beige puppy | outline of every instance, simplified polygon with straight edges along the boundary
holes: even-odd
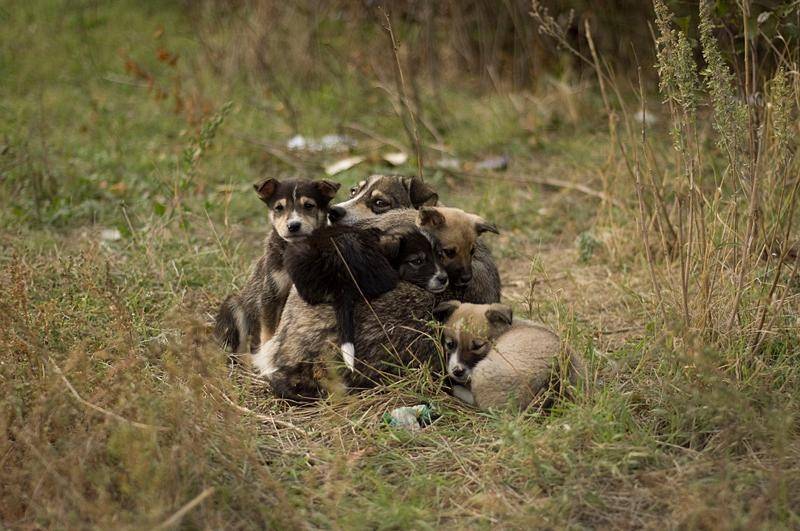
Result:
[[[502,304],[480,305],[449,301],[440,304],[434,311],[436,318],[445,324],[442,334],[442,345],[446,358],[448,375],[455,383],[453,391],[457,398],[483,409],[499,408],[511,405],[523,410],[553,384],[561,381],[576,382],[580,365],[579,358],[567,351],[565,364],[559,363],[562,350],[559,337],[544,326],[525,320],[513,318],[511,308]]]

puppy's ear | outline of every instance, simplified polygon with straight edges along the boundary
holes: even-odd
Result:
[[[324,180],[318,180],[313,183],[315,187],[323,197],[329,201],[334,198],[337,192],[341,185],[336,182]]]
[[[486,232],[491,232],[495,234],[500,234],[497,228],[494,224],[487,221],[483,218],[479,216],[475,216],[475,229],[478,236]]]
[[[456,300],[449,300],[441,303],[434,308],[432,313],[434,317],[437,321],[442,323],[446,322],[455,311],[459,307],[461,303]]]
[[[421,227],[434,227],[443,226],[445,223],[445,219],[441,212],[434,207],[423,206],[419,209],[418,218],[418,225]]]
[[[275,192],[280,184],[280,182],[273,178],[269,178],[258,183],[254,185],[254,189],[258,195],[260,199],[264,202],[268,202]]]
[[[510,306],[495,303],[490,305],[489,309],[486,309],[485,316],[490,325],[497,327],[504,327],[511,326],[513,318],[513,312]]]
[[[402,243],[402,235],[395,233],[386,233],[379,236],[379,243],[380,251],[392,264],[396,260],[399,254]]]
[[[486,353],[491,345],[489,341],[484,340],[482,339],[476,338],[471,341],[469,348],[472,352],[479,353]]]
[[[437,204],[438,200],[438,194],[418,177],[402,177],[402,183],[408,192],[413,208],[417,209],[424,205],[433,206]]]

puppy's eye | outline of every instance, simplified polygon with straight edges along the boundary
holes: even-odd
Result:
[[[448,350],[452,350],[456,348],[457,344],[452,338],[447,338],[444,344],[446,349]]]
[[[456,255],[456,251],[453,247],[448,249],[443,249],[441,252],[443,256],[449,259],[453,259]]]
[[[410,261],[411,264],[415,266],[420,266],[424,264],[424,259],[420,257],[418,257],[411,260]]]
[[[277,212],[281,212],[284,210],[284,206],[281,204],[277,204],[276,206],[275,204],[274,211]]]
[[[374,206],[378,208],[384,208],[389,206],[388,202],[384,201],[386,200],[380,199],[379,198],[374,201]]]
[[[303,204],[304,209],[306,210],[310,210],[314,209],[316,205],[312,203],[308,202],[307,202]]]
[[[358,190],[358,188],[354,186],[350,190],[350,197],[354,197],[356,194]]]
[[[487,341],[477,340],[473,340],[471,344],[471,350],[474,351],[478,351],[482,349],[487,345]]]

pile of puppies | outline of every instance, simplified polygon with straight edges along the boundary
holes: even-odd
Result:
[[[215,332],[222,345],[233,352],[252,351],[252,361],[260,375],[268,379],[275,394],[294,401],[312,401],[336,391],[365,388],[401,374],[406,368],[429,363],[447,370],[454,396],[483,408],[499,407],[513,403],[522,409],[555,381],[575,381],[579,361],[568,352],[566,371],[557,371],[560,349],[559,337],[538,324],[513,318],[511,308],[500,304],[500,278],[489,249],[478,237],[487,232],[498,233],[496,227],[479,216],[454,208],[438,206],[438,195],[419,178],[393,175],[374,175],[351,189],[349,200],[331,206],[340,184],[326,181],[268,179],[254,186],[258,196],[268,207],[272,229],[266,241],[266,248],[241,292],[224,300],[217,315]]]

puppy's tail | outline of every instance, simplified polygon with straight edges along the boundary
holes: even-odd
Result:
[[[246,342],[249,334],[247,317],[240,298],[238,295],[229,295],[222,303],[215,319],[215,336],[222,347],[231,352],[236,353],[240,351],[240,347]]]
[[[342,354],[345,363],[350,370],[354,371],[355,355],[354,341],[355,337],[354,308],[355,303],[353,294],[346,290],[341,299],[336,302],[336,317]]]

